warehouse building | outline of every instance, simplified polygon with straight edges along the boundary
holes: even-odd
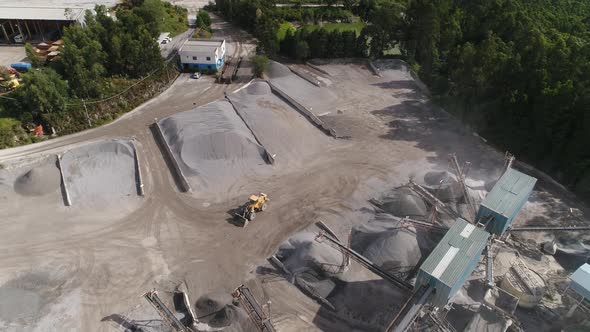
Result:
[[[0,43],[13,44],[23,44],[27,42],[39,42],[49,40],[57,40],[62,36],[64,27],[71,24],[84,24],[85,8],[79,7],[45,7],[13,6],[0,6]]]
[[[179,50],[180,60],[183,69],[197,69],[201,71],[208,70],[219,70],[224,64],[225,60],[226,44],[225,40],[203,39],[188,39]]]
[[[486,230],[491,233],[501,236],[511,224],[527,201],[533,189],[537,179],[529,176],[513,169],[509,168],[498,181],[482,202],[476,218],[477,221],[486,225]]]
[[[448,303],[449,299],[457,293],[477,266],[480,260],[482,252],[486,246],[490,234],[478,227],[460,218],[458,218],[442,239],[420,267],[417,278],[416,284],[416,288],[423,286],[429,286],[435,290],[432,298],[431,303],[439,307],[443,307]]]

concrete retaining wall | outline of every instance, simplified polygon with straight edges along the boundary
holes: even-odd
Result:
[[[310,62],[306,62],[306,66],[307,65],[312,68],[326,75],[331,76],[329,73],[318,66],[313,64]]]
[[[367,60],[367,63],[370,70],[374,75],[381,77],[381,73],[380,75],[379,71],[374,65],[371,60]]]
[[[62,188],[62,193],[64,197],[64,202],[66,206],[71,206],[72,204],[71,198],[69,193],[64,175],[61,162],[61,155],[57,155],[57,160],[58,166],[60,173]]]
[[[281,90],[271,83],[271,81],[267,81],[273,93],[274,93],[291,105],[297,110],[305,116],[308,120],[326,134],[331,136],[335,138],[339,137],[333,129],[326,127],[322,120],[321,120],[304,106],[299,103],[292,98],[287,94]]]
[[[317,87],[320,87],[320,81],[319,81],[310,75],[301,71],[297,69],[295,69],[289,66],[289,69],[295,74],[305,80]]]
[[[232,107],[236,113],[240,118],[242,121],[250,131],[255,139],[259,145],[263,148],[265,156],[265,160],[268,164],[272,164],[271,165],[275,163],[274,155],[270,152],[260,140],[250,126],[243,115],[242,115],[240,110],[234,105],[230,97],[226,94],[225,96],[228,101],[232,106]]]
[[[177,178],[181,187],[181,190],[185,192],[191,192],[192,189],[180,167],[169,146],[163,134],[163,132],[156,118],[154,126],[156,133],[156,139],[160,141],[163,145],[173,166],[174,170],[174,174]]]
[[[137,147],[136,146],[134,142],[135,141],[131,141],[131,144],[133,148],[134,152],[135,169],[136,175],[137,192],[139,196],[144,196],[144,185],[142,180],[142,176],[140,164]]]

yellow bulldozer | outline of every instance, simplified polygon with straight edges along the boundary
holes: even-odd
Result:
[[[269,199],[265,193],[261,193],[258,195],[251,195],[247,203],[243,205],[235,215],[238,218],[243,222],[243,227],[246,227],[249,222],[250,221],[254,220],[257,212],[261,212],[266,210],[268,206]]]

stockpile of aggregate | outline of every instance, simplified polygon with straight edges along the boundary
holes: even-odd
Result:
[[[281,99],[272,93],[268,84],[263,81],[256,81],[243,90],[228,96],[234,106],[239,112],[260,142],[271,153],[276,155],[276,164],[300,161],[302,157],[325,148],[329,142],[329,138],[308,121],[300,112],[292,108]]]
[[[203,295],[196,300],[195,309],[195,313],[199,322],[207,324],[211,327],[218,328],[227,327],[240,320],[238,308],[232,304],[232,297],[228,294],[219,292],[217,293],[211,293]]]
[[[42,196],[59,190],[60,188],[61,178],[57,162],[56,156],[52,156],[42,161],[39,165],[38,165],[21,174],[15,179],[13,187],[15,192],[23,196]]]
[[[312,269],[327,274],[331,274],[334,270],[333,269],[342,266],[344,257],[341,252],[325,242],[319,242],[315,240],[317,233],[306,232],[295,234],[280,246],[276,256],[281,260],[284,265],[291,273],[295,274]]]
[[[374,218],[367,223],[353,228],[351,244],[352,249],[360,253],[375,264],[388,271],[400,271],[417,265],[421,262],[422,258],[427,256],[436,245],[437,241],[442,237],[442,234],[431,233],[421,228],[416,228],[408,223],[401,223],[399,218],[390,215],[385,213],[377,213]]]
[[[159,121],[159,124],[166,142],[184,174],[196,189],[213,191],[217,188],[225,188],[241,177],[253,174],[262,166],[266,164],[264,157],[264,150],[258,143],[250,131],[236,113],[230,103],[224,100],[199,107],[190,111],[179,113]]]
[[[97,205],[109,205],[115,202],[119,202],[131,196],[137,196],[137,190],[135,158],[135,147],[130,140],[113,140],[111,141],[102,141],[73,148],[65,153],[62,157],[61,163],[65,181],[72,201],[72,205],[86,204]]]
[[[293,73],[292,73],[288,67],[272,60],[269,65],[268,76],[271,83],[287,94],[297,102],[306,107],[316,115],[319,115],[328,112],[335,112],[333,105],[337,99],[336,95],[326,88],[321,88],[314,85]]]
[[[428,210],[424,200],[413,191],[406,187],[399,187],[384,195],[384,196],[381,200],[381,208],[386,212],[399,217],[407,217],[414,218],[427,216]]]

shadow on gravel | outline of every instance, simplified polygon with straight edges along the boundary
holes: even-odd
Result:
[[[155,124],[149,125],[149,127],[155,142],[160,152],[173,179],[177,189],[181,192],[183,192],[183,186],[178,174],[173,170],[175,169],[165,146],[164,145],[165,143],[160,140],[157,131]]]
[[[242,208],[241,206],[236,208],[232,208],[226,212],[228,216],[225,221],[237,227],[244,227],[244,224],[241,218],[237,217],[235,214],[239,212]]]

